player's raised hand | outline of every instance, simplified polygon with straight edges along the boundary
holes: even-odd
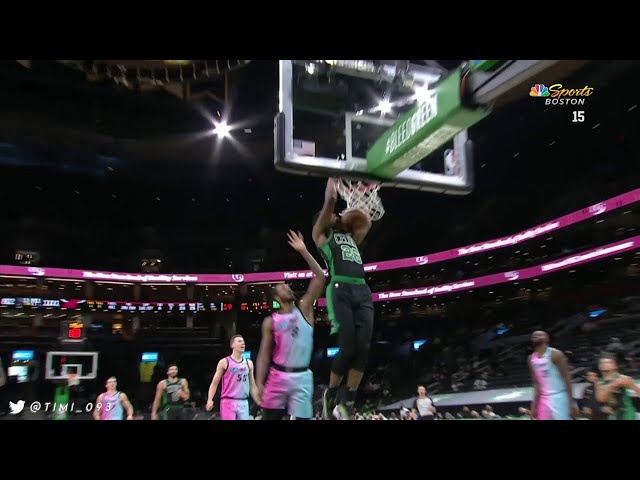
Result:
[[[325,199],[328,199],[337,200],[337,184],[338,180],[334,178],[328,178],[325,193]]]
[[[295,232],[292,230],[290,230],[287,235],[288,237],[288,242],[291,247],[295,250],[299,252],[306,250],[306,246],[304,242],[304,238],[300,232]]]

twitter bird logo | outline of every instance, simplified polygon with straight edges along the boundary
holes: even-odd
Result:
[[[10,414],[15,415],[20,413],[24,409],[25,401],[23,400],[19,400],[18,402],[14,404],[14,403],[10,401],[9,404],[10,410]]]

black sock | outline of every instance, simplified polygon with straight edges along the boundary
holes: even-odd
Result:
[[[345,401],[347,405],[353,405],[355,402],[357,391],[358,390],[348,390],[345,397]]]

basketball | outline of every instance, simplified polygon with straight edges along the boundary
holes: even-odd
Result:
[[[353,233],[360,228],[366,226],[369,220],[369,216],[363,211],[359,209],[352,209],[348,210],[341,215],[341,222],[343,227],[347,233]]]

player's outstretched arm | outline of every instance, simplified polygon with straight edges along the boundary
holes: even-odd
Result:
[[[132,405],[128,398],[128,397],[125,393],[121,392],[120,395],[121,402],[127,413],[127,420],[133,420],[134,410]]]
[[[329,178],[326,185],[324,205],[313,227],[312,234],[312,238],[316,246],[320,247],[326,243],[327,239],[325,233],[330,227],[332,216],[333,216],[337,199],[337,182],[334,178]]]
[[[531,405],[531,415],[532,419],[537,419],[537,408],[539,400],[540,394],[538,381],[532,366],[531,360],[532,358],[530,355],[527,360],[533,384],[533,397]]]
[[[270,363],[272,358],[273,348],[273,322],[271,316],[267,316],[263,321],[261,329],[261,341],[257,361],[256,382],[260,397],[261,395],[265,384]]]
[[[217,365],[216,370],[209,388],[208,393],[208,397],[206,407],[206,411],[212,411],[214,404],[214,397],[216,393],[218,386],[226,370],[227,366],[227,362],[226,358],[219,360]]]
[[[252,361],[248,360],[249,373],[250,389],[250,393],[255,402],[259,405],[262,401],[261,394],[257,388],[254,373],[254,365]]]
[[[579,410],[576,403],[573,398],[573,391],[568,360],[565,354],[555,349],[552,354],[552,360],[557,366],[564,380],[569,402],[571,415],[577,418],[579,415]]]
[[[367,221],[361,226],[353,232],[352,237],[358,246],[359,246],[366,237],[372,226],[372,222],[369,213],[363,210],[360,210],[366,215]]]
[[[620,376],[616,381],[607,386],[601,384],[596,387],[596,399],[601,403],[606,403],[610,401],[612,396],[620,389],[632,389],[638,394],[640,394],[640,386],[638,386],[630,376]]]
[[[626,377],[627,379],[627,384],[626,388],[632,389],[637,395],[640,395],[640,386],[637,384],[635,382],[632,377]]]
[[[104,398],[104,394],[101,394],[97,397],[95,405],[96,408],[93,409],[93,416],[94,420],[101,420],[101,416],[102,408],[105,408],[102,404]],[[101,407],[99,408],[96,406],[100,405]]]
[[[612,384],[612,391],[609,392],[610,396],[615,390],[622,389],[627,389],[634,390],[638,394],[640,394],[640,388],[630,376],[622,375]]]
[[[313,256],[306,247],[302,234],[290,230],[288,233],[288,244],[303,257],[309,267],[313,271],[314,276],[310,283],[306,292],[300,300],[300,307],[305,317],[311,320],[313,312],[313,305],[323,293],[326,282],[324,271]]]
[[[157,385],[156,392],[153,404],[152,403],[151,418],[153,420],[158,420],[158,411],[160,407],[161,399],[165,389],[165,381],[160,381]]]

